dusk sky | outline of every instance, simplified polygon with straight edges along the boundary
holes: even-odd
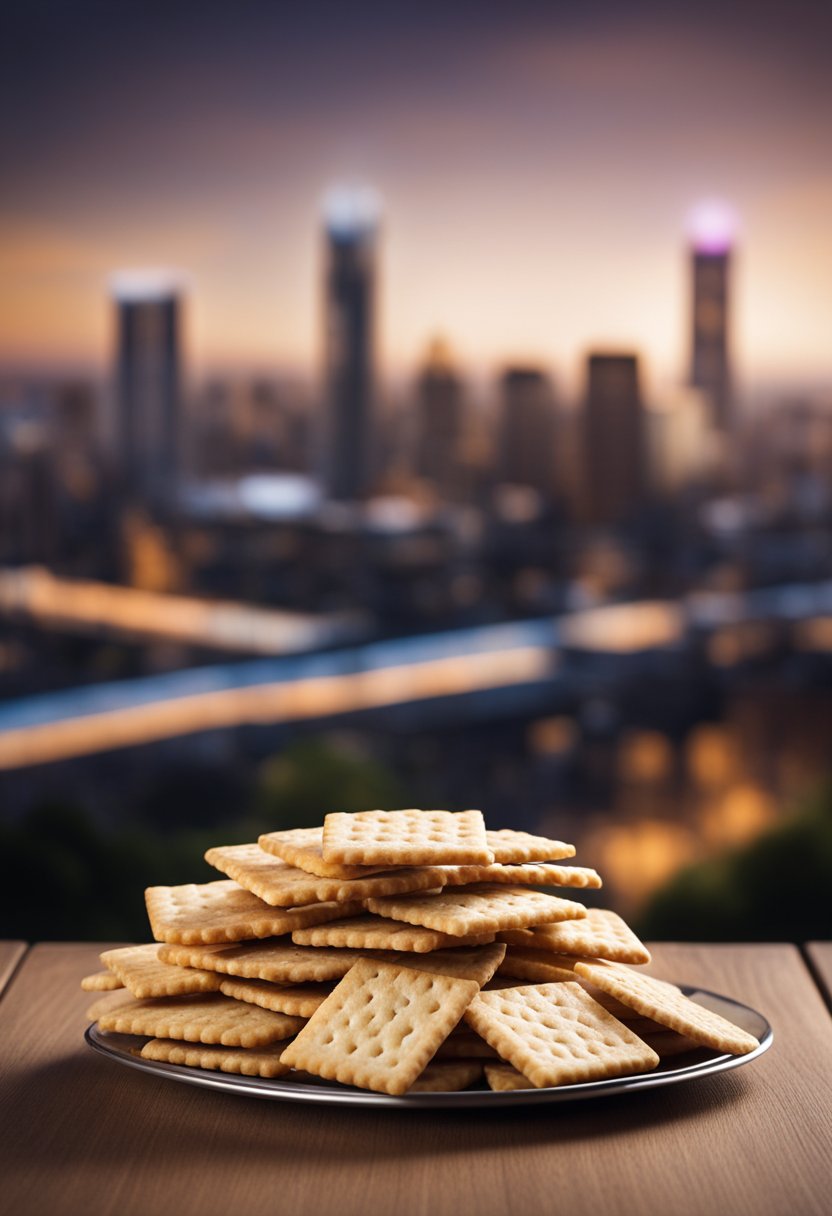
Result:
[[[189,274],[188,334],[193,366],[315,372],[320,344],[320,198],[339,179],[370,183],[385,200],[381,253],[380,341],[386,369],[413,370],[433,333],[445,334],[463,366],[489,370],[510,359],[535,359],[568,382],[589,346],[633,347],[643,353],[654,383],[682,372],[687,302],[684,217],[699,198],[728,199],[741,217],[736,283],[736,345],[741,382],[832,383],[832,9],[827,3],[682,5],[640,3],[415,5],[85,2],[7,1],[0,38],[0,363],[7,367],[108,366],[111,339],[106,277],[124,266],[174,266]]]

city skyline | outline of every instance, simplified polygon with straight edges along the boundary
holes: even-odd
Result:
[[[163,22],[80,2],[68,13],[44,2],[12,17],[18,37],[0,88],[18,119],[1,136],[8,173],[0,209],[0,367],[106,369],[114,346],[103,284],[119,264],[172,264],[190,272],[188,359],[197,372],[222,367],[309,373],[320,366],[321,249],[318,200],[329,182],[343,178],[370,181],[386,199],[380,261],[380,368],[389,375],[416,368],[433,333],[446,334],[462,367],[483,371],[507,364],[540,364],[570,385],[590,348],[631,348],[643,356],[646,381],[678,378],[686,363],[687,314],[685,216],[702,196],[726,197],[743,217],[735,269],[736,363],[741,388],[765,381],[829,384],[828,317],[832,311],[832,156],[828,134],[832,92],[823,56],[830,18],[821,5],[801,5],[801,19],[784,23],[741,4],[717,17],[708,3],[684,20],[655,5],[638,3],[624,22],[609,4],[590,15],[553,13],[529,3],[502,17],[478,5],[475,20],[428,5],[420,13],[281,18],[256,5],[250,24],[209,6],[195,31],[178,4]]]

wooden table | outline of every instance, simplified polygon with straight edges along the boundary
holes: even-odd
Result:
[[[828,945],[802,953],[792,945],[658,945],[652,972],[735,996],[765,1013],[775,1028],[775,1046],[747,1068],[679,1086],[582,1103],[504,1111],[405,1112],[341,1110],[254,1100],[196,1089],[124,1069],[91,1052],[81,1040],[90,995],[79,990],[79,979],[97,967],[98,944],[41,944],[24,953],[21,944],[5,943],[0,950],[0,1175],[0,1211],[4,1215],[214,1216],[285,1213],[289,1216],[451,1216],[562,1213],[572,1216],[811,1216],[832,1211],[832,1020],[818,982],[832,956]]]

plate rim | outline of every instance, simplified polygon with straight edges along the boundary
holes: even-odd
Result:
[[[733,1070],[758,1058],[770,1048],[774,1040],[773,1028],[766,1017],[751,1006],[698,985],[679,983],[678,987],[687,997],[694,993],[717,1000],[753,1016],[765,1026],[758,1047],[744,1055],[717,1054],[684,1066],[597,1081],[537,1089],[494,1091],[486,1089],[411,1094],[398,1097],[347,1086],[332,1087],[322,1084],[244,1076],[143,1059],[132,1054],[116,1040],[148,1037],[106,1034],[92,1022],[84,1032],[84,1040],[92,1050],[112,1061],[148,1074],[210,1090],[270,1100],[356,1107],[383,1107],[401,1110],[495,1108],[581,1100],[663,1087]]]

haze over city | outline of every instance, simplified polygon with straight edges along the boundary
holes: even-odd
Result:
[[[0,87],[5,115],[0,150],[7,165],[0,214],[0,359],[5,369],[109,369],[113,346],[106,280],[121,265],[172,265],[189,275],[188,348],[195,371],[220,367],[316,374],[320,358],[320,200],[332,180],[369,181],[384,199],[379,340],[384,373],[412,372],[433,333],[446,334],[464,367],[486,372],[509,360],[543,363],[569,384],[589,347],[622,347],[642,352],[650,381],[678,378],[686,358],[686,216],[701,197],[725,197],[740,217],[735,275],[735,356],[741,385],[830,383],[828,319],[832,311],[832,141],[828,140],[832,93],[826,58],[831,22],[823,5],[797,5],[787,23],[751,5],[699,5],[693,14],[653,4],[589,6],[576,13],[528,3],[507,14],[487,5],[421,6],[415,12],[315,4],[303,17],[258,4],[244,6],[245,20],[224,5],[206,5],[196,26],[186,5],[166,6],[164,17],[147,23],[138,8],[93,4],[14,6],[8,14]]]

